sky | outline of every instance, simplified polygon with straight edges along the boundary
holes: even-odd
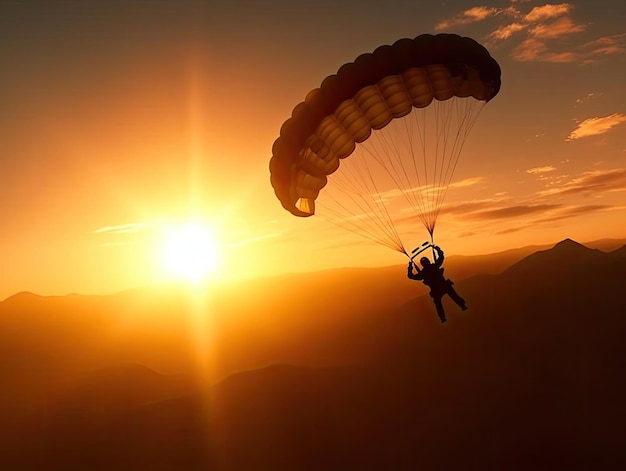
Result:
[[[405,257],[317,218],[296,218],[281,207],[269,182],[269,159],[281,126],[307,94],[342,65],[379,46],[424,33],[451,32],[474,38],[487,48],[502,68],[502,89],[486,106],[468,139],[438,222],[437,241],[449,255],[491,253],[521,246],[554,243],[568,237],[581,241],[626,237],[626,52],[625,3],[620,0],[595,0],[552,3],[537,1],[298,1],[283,0],[231,1],[36,1],[0,0],[0,213],[2,224],[0,299],[25,289],[42,295],[103,294],[163,281],[157,254],[166,230],[197,220],[210,226],[221,256],[217,275],[224,280],[350,266],[378,266],[404,263]],[[427,239],[427,230],[417,227],[409,246]]]

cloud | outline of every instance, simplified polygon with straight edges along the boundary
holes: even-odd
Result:
[[[604,117],[589,118],[579,123],[576,129],[569,134],[566,140],[570,141],[586,137],[603,134],[609,131],[613,128],[621,124],[626,122],[626,115],[619,113],[614,113],[614,114]]]
[[[594,57],[622,53],[626,52],[626,33],[603,37],[596,39],[585,44],[581,47],[586,57]]]
[[[626,35],[618,35],[614,36],[599,38],[581,45],[572,50],[556,51],[549,49],[546,39],[555,39],[555,37],[548,38],[530,37],[526,39],[511,52],[511,57],[518,61],[533,61],[563,63],[573,63],[588,64],[596,62],[604,56],[617,54],[626,52]],[[574,27],[569,32],[578,32]],[[565,30],[561,30],[562,35],[566,35]]]
[[[558,198],[569,196],[584,195],[599,197],[609,192],[626,191],[626,169],[594,170],[572,177],[565,175],[550,176],[557,168],[551,165],[528,168],[525,172],[542,180],[548,179],[549,188],[531,195],[528,199],[520,201],[512,198],[506,193],[483,199],[445,204],[438,214],[453,219],[486,225],[493,224],[497,226],[498,234],[507,234],[519,231],[534,224],[547,223],[597,212],[615,209],[615,206],[610,204],[597,204],[577,205],[567,204]],[[415,216],[406,217],[406,221],[414,220]]]
[[[483,227],[495,227],[499,235],[514,233],[536,224],[544,224],[603,211],[615,210],[621,207],[609,203],[603,204],[567,204],[558,198],[569,196],[584,195],[599,197],[611,192],[626,191],[626,167],[604,170],[592,170],[573,177],[560,175],[553,178],[557,185],[531,195],[526,201],[516,200],[505,194],[492,198],[445,205],[440,214],[449,214],[451,218],[479,224]],[[552,165],[528,168],[525,173],[535,175],[541,179],[545,178],[557,168]]]
[[[547,39],[554,39],[559,37],[584,31],[587,26],[574,24],[574,23],[568,16],[548,24],[542,24],[529,28],[529,35],[536,38]]]
[[[513,34],[523,30],[527,29],[528,25],[521,23],[510,23],[510,24],[502,26],[498,28],[490,34],[491,38],[502,40],[507,39],[513,35]]]
[[[585,103],[587,101],[593,99],[597,96],[597,94],[593,92],[589,92],[585,97],[576,99],[576,103],[579,104]]]
[[[498,235],[503,235],[517,232],[537,224],[551,223],[556,221],[589,214],[594,212],[603,211],[614,209],[613,207],[606,205],[582,205],[578,206],[568,206],[555,208],[547,211],[545,216],[535,219],[531,219],[525,225],[503,229],[495,233]]]
[[[405,197],[409,199],[418,198],[418,201],[436,199],[450,189],[464,188],[484,182],[487,178],[478,176],[480,177],[472,177],[450,183],[449,185],[425,185],[408,188],[395,188],[377,193],[372,193],[368,199],[377,204],[390,201],[401,197]]]
[[[486,220],[493,220],[515,218],[540,213],[542,213],[562,207],[560,204],[523,204],[521,205],[515,205],[477,212],[467,215],[467,218],[471,219]]]
[[[523,229],[527,228],[527,226],[518,226],[520,227],[509,228],[502,230],[496,232],[496,235],[502,235],[517,232]]]
[[[531,168],[526,170],[525,173],[532,174],[538,174],[550,172],[556,170],[556,167],[555,167],[551,165],[547,166],[537,167]]]
[[[441,209],[440,214],[469,214],[474,213],[485,208],[493,207],[494,203],[494,200],[481,200],[479,201],[473,201],[465,202],[454,204],[446,205]]]
[[[603,211],[612,209],[612,207],[607,205],[583,205],[579,206],[575,206],[567,207],[547,217],[535,220],[533,223],[540,223],[551,222],[568,218],[575,217],[588,214],[594,212]]]
[[[483,182],[486,181],[486,177],[470,177],[472,178],[468,178],[454,182],[450,183],[449,188],[463,188],[475,185]]]
[[[473,200],[462,202],[458,202],[446,204],[440,209],[440,214],[466,215],[476,213],[483,210],[497,207],[509,200],[505,193],[494,194],[494,197],[477,200]]]
[[[93,231],[93,233],[101,233],[118,234],[133,233],[137,232],[141,230],[145,227],[145,224],[137,223],[130,223],[126,224],[111,226],[105,226],[100,228]]]
[[[435,31],[441,31],[450,29],[459,25],[469,24],[485,20],[487,18],[501,13],[504,9],[496,8],[491,8],[483,6],[477,6],[464,11],[452,18],[443,21],[435,25]]]
[[[547,4],[531,7],[527,1],[510,1],[510,6],[502,8],[482,6],[467,9],[452,17],[444,20],[435,25],[435,31],[449,30],[459,26],[472,24],[491,19],[498,22],[486,36],[485,44],[489,47],[495,47],[501,42],[509,40],[515,36],[521,36],[521,41],[512,50],[510,54],[513,59],[521,62],[534,61],[560,63],[592,63],[605,56],[626,52],[626,33],[598,38],[578,45],[569,37],[587,30],[587,25],[576,23],[570,16],[575,7],[571,3]]]
[[[596,170],[583,173],[581,176],[574,178],[567,182],[559,186],[540,192],[537,196],[560,196],[576,194],[589,194],[598,195],[605,192],[614,191],[622,191],[626,190],[626,169],[612,169],[608,170]]]
[[[498,13],[505,17],[513,18],[513,22],[500,25],[488,35],[488,39],[497,40],[505,40],[517,33],[525,31],[529,37],[534,37],[536,43],[538,38],[545,39],[552,39],[578,32],[584,31],[585,26],[581,25],[577,25],[568,17],[562,18],[558,18],[566,14],[572,9],[572,5],[563,3],[558,5],[549,4],[533,8],[530,12],[524,14],[514,7],[510,7],[505,9],[501,9]],[[525,57],[519,49],[513,57]],[[525,48],[535,44],[525,42]],[[558,17],[556,21],[550,21]]]
[[[570,63],[579,61],[579,57],[576,53],[571,51],[553,52],[549,50],[545,42],[534,38],[530,38],[525,40],[511,52],[511,57],[520,62],[528,62],[533,61],[559,63]]]
[[[524,16],[524,22],[530,23],[561,16],[566,14],[570,11],[572,7],[570,4],[563,3],[558,5],[552,4],[547,4],[542,6],[534,7],[532,9],[529,13]]]
[[[145,229],[148,225],[141,223],[130,223],[118,225],[106,226],[94,230],[92,233],[97,234],[113,235],[115,240],[109,240],[105,242],[100,242],[98,245],[102,247],[110,247],[123,246],[135,243],[137,242],[132,240],[134,237],[130,234],[136,234]],[[107,239],[111,239],[111,237],[106,237]]]

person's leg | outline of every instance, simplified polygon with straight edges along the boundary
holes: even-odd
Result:
[[[449,296],[453,299],[456,304],[460,306],[462,310],[466,310],[467,309],[465,301],[463,298],[461,298],[452,286],[450,286],[447,292]]]
[[[441,323],[447,322],[446,321],[445,314],[443,306],[441,297],[436,297],[432,299],[434,303],[437,311],[438,316],[440,319]]]

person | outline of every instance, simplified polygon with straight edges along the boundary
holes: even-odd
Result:
[[[460,297],[452,286],[453,282],[443,276],[444,270],[442,266],[444,259],[444,253],[440,247],[433,245],[434,250],[437,252],[434,258],[434,264],[427,257],[423,257],[419,260],[422,266],[422,270],[410,260],[408,266],[408,278],[421,281],[430,288],[430,295],[433,299],[437,312],[439,318],[442,324],[446,322],[445,312],[443,307],[442,300],[443,296],[447,294],[460,306],[463,311],[467,309],[467,307],[464,299]],[[415,267],[416,273],[413,272]]]

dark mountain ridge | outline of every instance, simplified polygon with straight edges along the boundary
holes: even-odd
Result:
[[[360,339],[377,353],[377,361],[367,365],[328,369],[313,369],[279,366],[233,375],[215,387],[213,398],[216,423],[232,426],[231,434],[215,436],[217,462],[229,463],[226,469],[252,469],[256,459],[277,469],[395,469],[617,469],[626,463],[620,429],[626,416],[621,405],[626,386],[620,377],[626,366],[624,341],[626,304],[622,291],[626,264],[619,251],[608,254],[593,250],[567,240],[551,249],[524,259],[501,275],[476,276],[458,284],[472,310],[456,315],[443,327],[421,316],[435,315],[426,296],[384,314],[366,329],[370,337]],[[535,270],[543,265],[559,265],[548,284]],[[597,269],[594,277],[582,278],[579,273]],[[269,456],[264,449],[281,450]],[[236,453],[246,448],[246,455]]]
[[[522,272],[534,272],[538,275],[544,277],[549,273],[557,271],[576,269],[583,267],[587,270],[592,269],[603,264],[610,259],[614,257],[609,253],[604,252],[597,249],[591,249],[570,239],[565,239],[550,249],[536,252],[526,257],[505,270],[505,273]]]
[[[570,241],[563,241],[552,248],[530,255],[499,274],[476,275],[457,282],[456,288],[468,301],[469,310],[461,313],[452,302],[445,302],[449,323],[439,325],[430,297],[397,295],[419,283],[377,285],[372,278],[350,279],[351,271],[340,271],[328,282],[303,278],[262,297],[257,291],[240,305],[223,304],[232,322],[220,321],[214,350],[229,373],[207,391],[188,393],[176,389],[176,382],[141,367],[114,367],[95,373],[81,373],[47,409],[58,413],[43,413],[20,435],[18,419],[4,423],[13,454],[3,461],[13,469],[93,469],[278,470],[549,469],[621,469],[625,463],[622,439],[624,385],[622,379],[626,358],[623,284],[626,279],[626,261],[622,248],[606,254]],[[347,302],[338,302],[352,280]],[[149,348],[163,348],[155,340]],[[322,292],[328,299],[315,299]]]

